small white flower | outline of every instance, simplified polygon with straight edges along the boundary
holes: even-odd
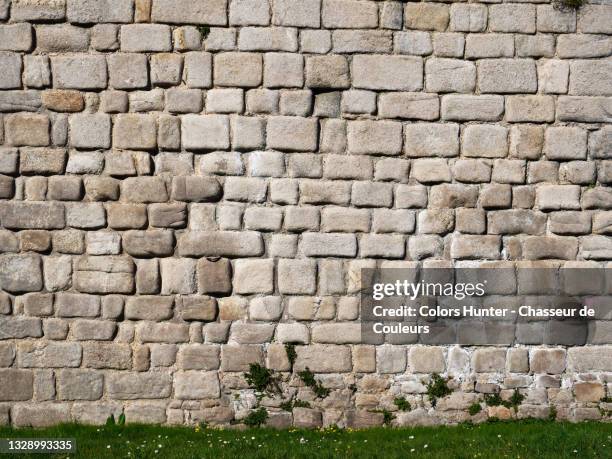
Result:
[[[111,445],[107,445],[107,449],[110,449],[111,447]]]
[[[426,444],[425,443],[424,448],[428,448],[428,444]]]
[[[409,439],[414,439],[414,437],[415,436],[411,435],[410,434]]]
[[[412,447],[411,452],[414,452],[416,450],[413,448]]]

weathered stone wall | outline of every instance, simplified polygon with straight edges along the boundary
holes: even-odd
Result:
[[[612,257],[612,127],[612,5],[605,1],[562,12],[544,1],[467,3],[331,0],[0,0],[0,409],[0,424],[37,425],[73,420],[98,423],[124,410],[129,422],[224,422],[243,417],[257,402],[241,376],[253,361],[284,372],[284,391],[310,402],[311,408],[280,411],[277,402],[264,399],[274,425],[375,424],[383,421],[382,409],[395,410],[393,398],[404,393],[414,411],[398,414],[395,423],[453,422],[470,418],[465,409],[484,393],[499,390],[506,399],[516,387],[527,396],[517,416],[547,416],[552,405],[563,419],[601,418],[611,406],[598,401],[612,394],[612,329],[608,327],[586,346],[466,346],[360,345],[357,326],[359,269],[405,260],[432,267],[465,260],[496,260],[503,266],[535,262],[539,266],[604,266]],[[283,342],[298,342],[296,370],[308,366],[332,394],[319,400],[290,373]],[[448,375],[455,391],[433,408],[423,392],[432,371]],[[513,415],[499,406],[473,418]]]

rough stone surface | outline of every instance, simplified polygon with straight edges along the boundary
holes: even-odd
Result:
[[[610,393],[612,316],[606,311],[612,244],[612,78],[612,9],[606,0],[582,5],[577,11],[560,9],[549,0],[442,2],[331,0],[0,0],[0,423],[36,427],[71,421],[103,424],[109,415],[125,412],[129,422],[228,424],[241,421],[258,403],[242,374],[255,362],[283,372],[282,391],[311,404],[285,413],[274,398],[264,400],[271,427],[378,426],[384,422],[383,410],[393,411],[396,425],[455,423],[499,418],[546,417],[554,404],[564,420],[600,419]],[[516,294],[549,298],[561,285],[589,298],[597,314],[589,323],[534,318],[461,320],[455,328],[424,316],[401,326],[429,326],[429,333],[364,337],[359,297],[369,268],[452,268],[485,267],[494,298],[470,298],[479,312],[499,302],[518,309]],[[493,406],[470,418],[467,409],[489,392],[508,398],[516,387],[527,397],[517,411]],[[434,372],[447,379],[454,392],[431,407],[426,386]],[[317,398],[295,374],[307,368],[331,394]],[[392,402],[401,393],[414,407],[410,412],[397,412]],[[577,267],[589,268],[583,279],[570,274]],[[296,360],[291,363],[285,346],[295,346]],[[450,298],[440,303],[444,311],[455,304]]]

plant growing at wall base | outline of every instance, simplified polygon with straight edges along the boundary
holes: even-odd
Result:
[[[330,392],[330,389],[324,387],[321,382],[315,379],[314,375],[310,369],[306,366],[305,370],[298,372],[299,377],[305,385],[311,389],[318,398],[324,398],[328,396]]]
[[[383,416],[383,425],[388,427],[395,418],[395,416],[393,413],[386,409],[375,409],[373,410],[369,410],[370,413],[381,413]]]
[[[389,426],[394,419],[395,419],[395,415],[389,411],[385,409],[384,409],[381,411],[383,415],[383,425],[388,426]]]
[[[452,389],[447,386],[448,379],[445,379],[438,374],[437,373],[433,373],[430,380],[427,385],[427,392],[428,398],[433,407],[435,407],[438,399],[446,396],[452,393]]]
[[[525,397],[524,395],[520,393],[518,389],[515,389],[512,396],[511,396],[509,400],[510,406],[514,409],[515,413],[518,411],[518,408],[520,404],[524,401]]]
[[[260,394],[267,394],[280,393],[282,392],[277,379],[272,370],[269,369],[257,363],[251,363],[249,366],[249,371],[245,373],[245,378],[249,386],[250,387]]]
[[[126,421],[126,417],[123,411],[119,416],[117,420],[115,420],[114,414],[111,414],[107,419],[105,423],[106,426],[124,426]]]
[[[406,400],[405,396],[395,397],[394,402],[395,406],[401,411],[410,411],[412,408],[410,402]]]
[[[298,399],[292,399],[284,402],[280,404],[280,408],[284,410],[285,411],[291,412],[294,408],[311,408],[311,406],[309,402]]]
[[[503,400],[498,392],[497,392],[493,394],[485,394],[484,399],[487,406],[505,406],[505,407],[509,408],[509,402]]]
[[[499,393],[485,395],[485,403],[489,406],[503,406],[507,408],[513,408],[516,413],[518,411],[518,407],[523,401],[526,397],[517,389],[515,389],[511,397],[507,400],[502,399]]]
[[[249,413],[243,420],[244,424],[250,427],[259,427],[263,425],[267,420],[269,416],[267,411],[265,407],[260,407],[260,408]]]
[[[482,407],[480,403],[479,402],[475,402],[469,406],[468,411],[471,416],[473,416],[481,412],[482,411]]]

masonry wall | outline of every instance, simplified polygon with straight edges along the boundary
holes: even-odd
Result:
[[[273,426],[374,425],[384,422],[380,410],[398,411],[392,399],[403,394],[414,410],[396,414],[395,423],[448,423],[491,416],[547,416],[554,405],[561,419],[601,419],[611,407],[600,400],[612,394],[612,325],[603,319],[585,346],[529,345],[519,340],[506,346],[361,345],[359,333],[359,269],[378,266],[438,266],[494,260],[493,266],[605,266],[612,258],[612,59],[612,7],[609,2],[591,3],[576,10],[558,10],[545,1],[464,3],[332,0],[0,0],[0,422],[23,426],[71,421],[101,423],[112,413],[126,412],[128,422],[225,423],[243,418],[258,402],[242,375],[256,361],[283,373],[285,396],[308,401],[312,407],[281,411],[278,400],[263,399]],[[495,390],[507,399],[517,387],[527,397],[517,412],[494,406],[471,418],[466,408]],[[298,342],[294,371],[308,366],[332,393],[320,400],[289,370],[285,342]],[[449,377],[453,394],[432,407],[424,387],[434,371]]]

